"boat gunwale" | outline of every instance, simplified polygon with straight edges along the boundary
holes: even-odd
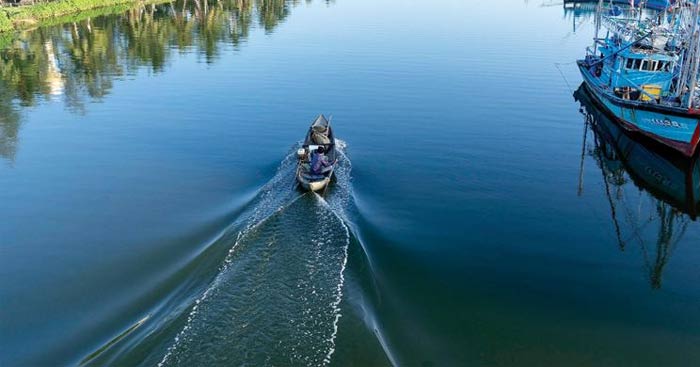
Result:
[[[696,153],[697,149],[700,130],[700,122],[699,120],[690,143],[683,142],[666,138],[644,130],[638,127],[632,123],[615,115],[600,99],[602,98],[596,89],[587,79],[584,74],[584,85],[592,98],[593,102],[609,117],[622,126],[626,130],[635,132],[652,139],[682,154],[687,157],[691,157]],[[611,100],[615,104],[621,107],[633,109],[624,104],[618,104]],[[588,72],[579,64],[582,71]],[[608,94],[604,94],[604,98],[608,98]]]
[[[631,106],[637,109],[653,112],[658,112],[669,113],[681,117],[694,118],[696,114],[695,109],[690,109],[646,102],[623,99],[614,95],[594,81],[595,79],[587,68],[587,64],[585,60],[577,60],[577,64],[586,82],[602,94],[616,106],[629,108]],[[700,117],[698,122],[700,125]]]
[[[700,141],[700,121],[697,114],[684,109],[682,111],[678,108],[660,105],[654,105],[643,102],[625,100],[609,93],[594,82],[592,74],[587,70],[585,60],[577,60],[576,62],[583,77],[585,86],[590,90],[594,100],[607,113],[626,129],[636,131],[653,139],[678,151],[691,158],[697,151],[698,142]],[[625,108],[632,110],[640,110],[689,118],[695,118],[697,122],[695,129],[688,143],[682,141],[666,138],[652,132],[644,130],[632,123],[616,115],[599,99],[605,98],[618,107]]]

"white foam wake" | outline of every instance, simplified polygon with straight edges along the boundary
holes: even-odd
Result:
[[[344,274],[348,259],[348,250],[351,240],[350,230],[345,221],[345,208],[350,200],[350,162],[341,149],[341,154],[335,180],[326,200],[317,195],[305,195],[292,189],[295,158],[292,153],[285,158],[273,179],[261,189],[257,200],[241,222],[242,227],[222,264],[218,275],[212,283],[194,302],[182,329],[176,336],[158,366],[223,363],[241,365],[328,365],[334,353],[339,321],[342,316],[340,305],[343,298]]]

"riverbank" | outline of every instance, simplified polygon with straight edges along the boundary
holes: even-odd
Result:
[[[139,4],[148,4],[166,2],[162,0],[60,0],[52,2],[26,6],[16,7],[6,7],[0,8],[0,33],[31,28],[47,22],[53,23],[54,20],[65,17],[71,17],[75,16],[80,17],[80,13],[90,10],[100,9],[104,9],[111,13],[113,9],[118,11],[125,10],[134,5]]]

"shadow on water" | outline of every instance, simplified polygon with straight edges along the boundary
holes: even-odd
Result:
[[[138,6],[127,11],[121,6],[90,11],[73,19],[67,18],[64,24],[42,27],[0,39],[0,156],[12,162],[19,144],[20,108],[34,106],[45,100],[61,101],[68,110],[81,114],[85,113],[89,102],[99,101],[108,96],[113,89],[115,81],[146,68],[156,73],[164,71],[177,53],[196,52],[208,63],[214,63],[227,45],[236,51],[247,39],[252,28],[259,27],[269,34],[290,14],[292,7],[298,5],[300,1],[278,0],[179,0],[159,5]]]
[[[617,243],[622,252],[630,246],[639,246],[642,252],[651,287],[655,289],[661,289],[663,272],[676,246],[684,236],[689,223],[696,221],[700,206],[700,165],[697,154],[691,158],[684,157],[644,137],[625,131],[595,105],[583,85],[573,95],[582,104],[581,112],[584,117],[584,134],[582,162],[586,155],[594,160],[602,175]],[[582,180],[579,185],[579,195],[584,188]],[[588,140],[589,130],[593,132],[592,140]],[[656,241],[647,241],[652,237]]]

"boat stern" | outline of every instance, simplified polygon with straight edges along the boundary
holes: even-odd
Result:
[[[318,181],[309,182],[308,185],[308,190],[315,192],[323,190],[326,187],[330,180],[329,178],[325,178],[325,179]]]

